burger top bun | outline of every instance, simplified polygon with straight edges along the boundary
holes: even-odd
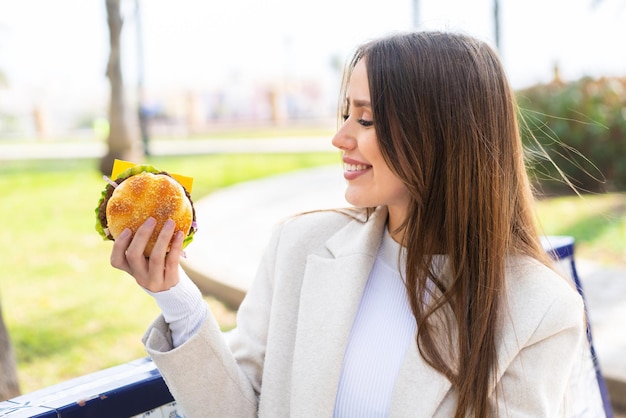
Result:
[[[192,204],[187,196],[183,187],[173,178],[164,174],[155,174],[148,172],[142,172],[126,179],[116,187],[106,205],[106,216],[109,232],[113,239],[117,238],[126,227],[134,232],[150,217],[156,218],[156,225],[144,252],[145,257],[149,257],[156,242],[158,236],[166,221],[171,218],[175,223],[175,231],[182,231],[186,236],[192,228],[193,218],[193,211]]]

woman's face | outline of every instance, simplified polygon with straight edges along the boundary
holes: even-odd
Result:
[[[393,222],[397,226],[403,221],[408,207],[409,199],[408,191],[400,179],[389,169],[381,153],[375,131],[365,60],[361,59],[356,65],[351,75],[347,91],[347,110],[344,116],[345,121],[332,140],[333,145],[343,151],[344,176],[348,183],[345,195],[347,201],[357,207],[372,207],[384,205],[388,206],[390,218],[390,228]]]

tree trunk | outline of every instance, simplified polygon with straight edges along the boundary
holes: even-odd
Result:
[[[2,305],[0,300],[0,401],[6,400],[18,396],[20,393],[19,385],[17,375],[17,369],[12,347],[7,330],[4,323],[2,315]]]
[[[499,54],[502,54],[501,47],[501,41],[500,36],[501,32],[500,23],[501,25],[500,10],[500,0],[493,0],[494,26],[494,34],[495,44]]]
[[[143,155],[141,144],[136,135],[131,134],[128,124],[121,61],[121,34],[123,23],[120,8],[120,0],[106,0],[108,24],[110,35],[110,54],[106,74],[109,80],[111,89],[109,112],[109,123],[108,152],[100,161],[100,171],[106,175],[110,175],[115,158],[139,163]]]

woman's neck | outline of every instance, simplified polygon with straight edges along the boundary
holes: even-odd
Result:
[[[407,209],[393,206],[388,206],[388,215],[387,226],[389,233],[393,240],[402,245],[404,245],[404,229],[402,225],[406,216]]]

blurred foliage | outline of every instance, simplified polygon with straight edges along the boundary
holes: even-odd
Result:
[[[547,193],[572,193],[574,189],[584,192],[626,191],[626,78],[583,78],[577,81],[566,83],[555,81],[546,85],[538,85],[517,92],[517,99],[522,113],[522,138],[529,152],[529,172],[541,190]]]

